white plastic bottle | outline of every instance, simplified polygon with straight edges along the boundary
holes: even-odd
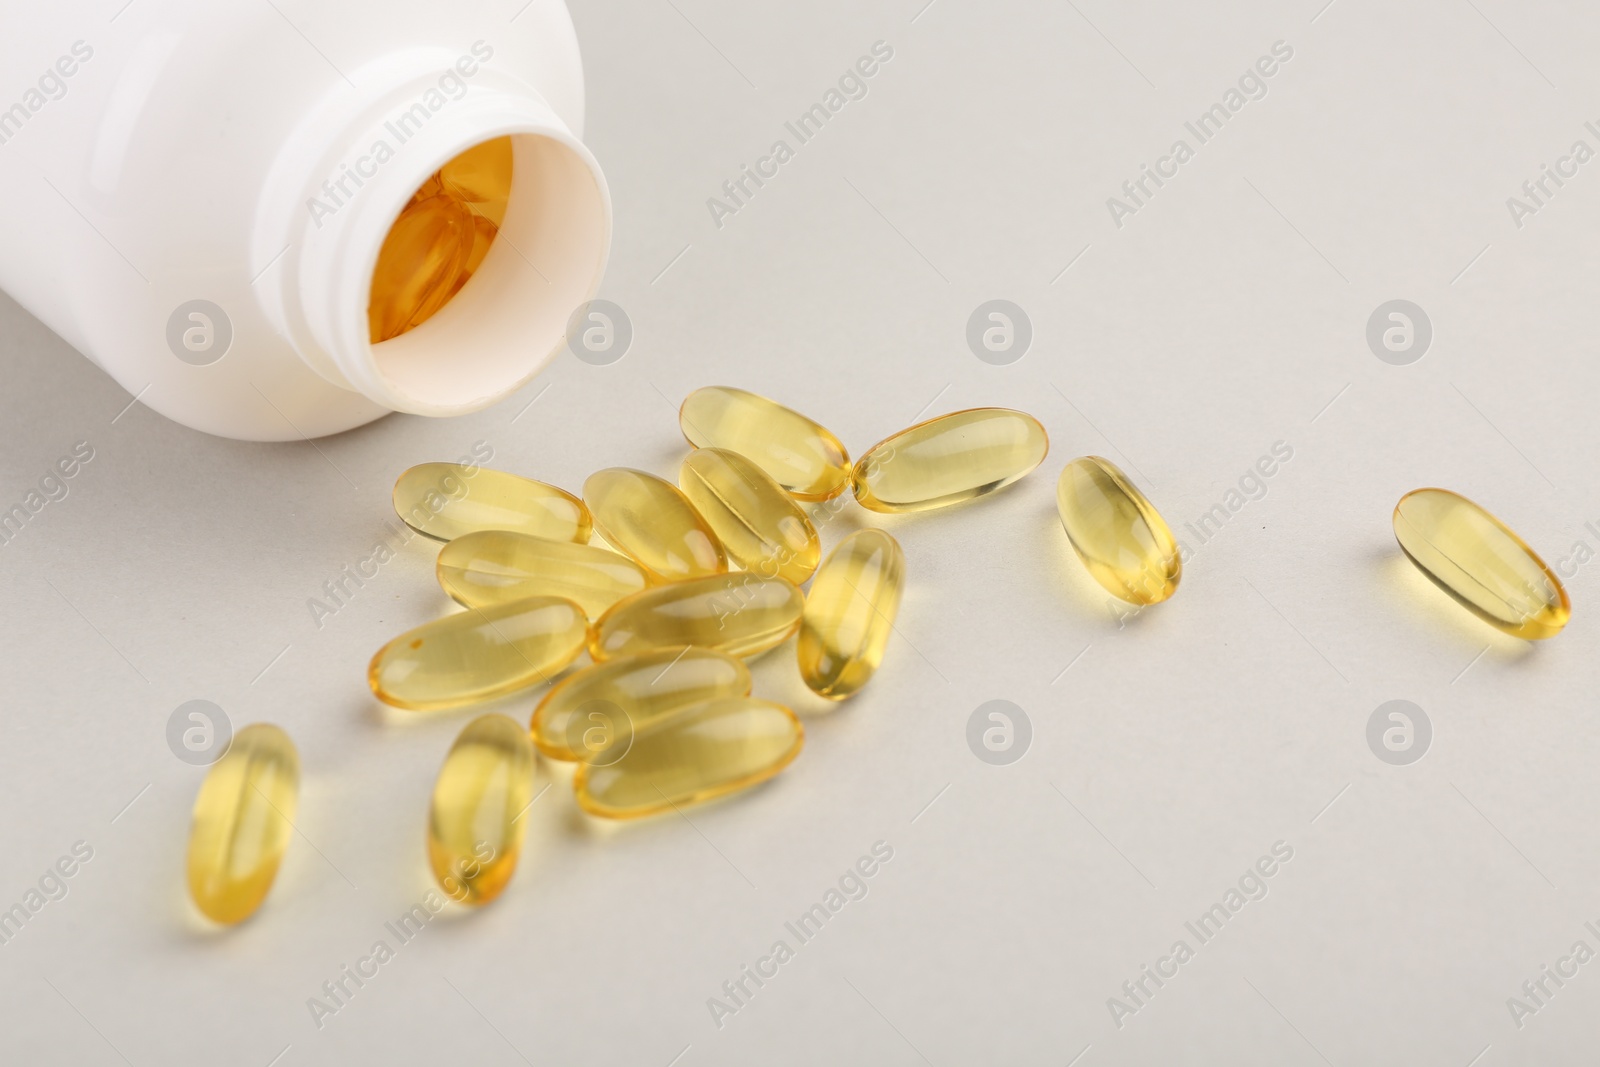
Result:
[[[584,87],[576,38],[563,0],[109,0],[93,4],[0,0],[0,287],[152,409],[199,431],[242,439],[282,440],[336,433],[394,411],[447,416],[484,408],[528,381],[563,345],[570,316],[595,293],[610,244],[611,208],[604,177],[581,141]],[[376,257],[392,222],[420,184],[459,152],[505,134],[513,140],[513,183],[500,233],[472,279],[440,311],[408,332],[377,345],[368,340],[367,307]]]

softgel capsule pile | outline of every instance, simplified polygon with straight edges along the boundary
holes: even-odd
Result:
[[[756,694],[747,661],[794,642],[797,674],[817,697],[838,702],[859,694],[879,668],[895,629],[908,564],[898,540],[880,527],[859,528],[828,549],[802,503],[842,500],[847,490],[867,513],[924,512],[977,500],[1023,479],[1046,459],[1049,437],[1033,416],[1005,408],[974,408],[937,416],[888,436],[853,463],[837,437],[818,423],[755,393],[711,386],[691,393],[680,408],[680,427],[692,449],[679,466],[677,484],[646,471],[612,467],[591,474],[578,495],[537,480],[463,464],[425,463],[401,473],[393,490],[394,509],[409,526],[442,544],[435,567],[439,588],[461,608],[384,644],[367,667],[371,692],[388,705],[420,713],[456,709],[550,684],[526,726],[502,713],[481,714],[462,729],[435,778],[425,837],[427,861],[441,888],[462,905],[483,905],[502,894],[521,858],[539,757],[572,765],[573,802],[588,815],[617,821],[647,817],[733,794],[774,778],[800,755],[806,731],[793,709]],[[290,842],[299,793],[300,757],[285,733],[267,723],[244,728],[207,775],[195,804],[188,853],[188,884],[197,909],[216,923],[240,923],[263,903]],[[1536,553],[1496,517],[1457,493],[1429,487],[1403,496],[1391,517],[1400,548],[1432,581],[1480,619],[1518,638],[1552,638],[1571,617],[1566,591]],[[1055,489],[1063,533],[1088,573],[1106,591],[1141,608],[1163,602],[1177,592],[1183,564],[1169,526],[1143,492],[1109,460],[1085,455],[1064,466]]]
[[[691,393],[680,409],[680,429],[691,447],[672,481],[647,471],[616,467],[593,472],[577,494],[518,474],[458,464],[425,463],[402,472],[393,490],[394,509],[415,530],[443,543],[435,565],[439,587],[462,609],[400,635],[380,649],[367,668],[371,692],[388,705],[420,713],[462,708],[551,682],[524,730],[499,713],[480,716],[465,727],[440,770],[426,837],[430,868],[451,898],[470,906],[494,900],[510,878],[522,851],[521,809],[532,797],[535,757],[574,764],[573,797],[581,810],[604,819],[635,819],[726,796],[774,778],[800,754],[806,731],[793,709],[754,693],[746,661],[794,642],[796,674],[818,697],[839,702],[860,693],[881,664],[894,629],[907,564],[900,544],[882,528],[859,529],[828,550],[806,506],[851,494],[868,511],[922,511],[975,499],[1017,481],[1043,462],[1049,442],[1037,419],[1005,408],[976,408],[930,419],[886,438],[855,464],[832,431],[757,393],[712,386]]]

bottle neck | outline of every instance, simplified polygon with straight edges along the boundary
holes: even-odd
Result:
[[[540,95],[520,80],[499,75],[482,63],[468,76],[466,60],[428,50],[391,59],[364,81],[353,73],[361,99],[334,103],[296,132],[266,187],[255,252],[264,272],[256,285],[268,313],[305,362],[326,379],[396,411],[443,416],[478,410],[515,391],[548,362],[564,343],[570,314],[593,294],[602,273],[610,241],[611,210],[607,186],[595,160]],[[514,171],[504,219],[486,257],[463,288],[430,318],[399,336],[374,344],[369,337],[367,312],[378,255],[391,226],[416,189],[445,163],[469,148],[503,135],[511,137]]]

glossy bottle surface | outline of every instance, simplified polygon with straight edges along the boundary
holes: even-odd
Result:
[[[619,599],[644,589],[650,582],[644,570],[631,559],[604,548],[495,530],[470,533],[449,542],[439,552],[436,567],[437,579],[446,593],[465,607],[486,607],[532,596],[559,596],[576,602],[590,619],[596,618]]]
[[[580,807],[594,815],[617,819],[636,818],[670,811],[742,790],[773,777],[797,756],[803,744],[804,730],[792,711],[780,705],[748,697],[727,697],[679,709],[639,730],[626,754],[611,763],[580,763],[573,782]]]
[[[488,903],[501,893],[512,876],[520,857],[527,824],[524,814],[534,799],[534,752],[526,731],[505,715],[487,714],[473,720],[463,729],[449,751],[437,777],[428,816],[427,850],[430,867],[440,887],[459,903],[476,906]]]
[[[901,599],[904,575],[904,556],[895,538],[880,530],[864,529],[845,537],[820,567],[806,597],[797,650],[802,679],[813,692],[828,699],[843,700],[857,693],[880,665]]]
[[[1176,591],[1181,575],[1180,552],[1168,526],[1159,513],[1118,467],[1101,457],[1090,456],[1072,460],[1061,473],[1056,491],[1059,516],[1072,546],[1093,578],[1112,595],[1136,604],[1148,605],[1164,601]]]
[[[580,607],[572,601],[554,597],[537,597],[453,614],[404,633],[380,649],[371,662],[367,678],[374,694],[387,704],[410,710],[440,710],[496,698],[549,680],[579,656],[587,635],[587,621]]]
[[[854,492],[862,506],[878,512],[920,511],[967,501],[1010,485],[1036,468],[1048,453],[1048,437],[1041,423],[1025,413],[1001,408],[975,408],[944,415],[919,423],[880,442],[859,459],[852,474]]]
[[[393,491],[393,503],[398,516],[415,531],[436,540],[449,541],[469,533],[487,530],[503,530],[560,541],[587,542],[593,525],[588,510],[581,500],[554,486],[500,471],[453,463],[424,463],[407,469],[398,478]]]
[[[1401,498],[1392,516],[1395,535],[1404,552],[1431,580],[1478,617],[1508,634],[1531,640],[1553,637],[1570,619],[1570,602],[1559,580],[1523,540],[1491,514],[1463,496],[1444,489],[1426,488],[1412,491]]]
[[[270,724],[256,723],[237,731],[226,753],[210,767],[195,801],[187,857],[187,882],[191,898],[202,913],[217,923],[236,924],[255,912],[271,888],[292,834],[299,790],[299,762],[296,749],[284,730]]]
[[[829,499],[844,491],[850,480],[850,457],[836,436],[812,420],[765,397],[736,388],[714,386],[697,389],[686,398],[680,409],[680,426],[688,442],[698,448],[723,448],[747,457],[797,499],[817,501]]]
[[[609,753],[627,750],[635,733],[660,717],[682,707],[721,697],[750,695],[752,684],[750,672],[741,660],[711,649],[691,647],[663,649],[592,664],[557,683],[536,707],[529,726],[535,746],[548,757],[568,761],[604,761]]]
[[[787,580],[742,573],[730,575],[718,575],[651,588],[616,603],[594,625],[589,647],[592,657],[599,660],[688,645],[715,649],[734,656],[751,657],[782,643],[799,625],[804,601],[800,590]]]
[[[584,483],[583,496],[593,516],[594,526],[610,545],[634,559],[656,578],[672,581],[727,571],[726,553],[711,528],[677,487],[651,474],[626,468],[608,468],[592,474]]]
[[[799,585],[809,579],[820,559],[820,542],[815,528],[793,498],[766,473],[739,453],[713,448],[699,448],[684,459],[679,474],[679,486],[722,543],[728,555],[747,571],[766,576],[777,575]]]

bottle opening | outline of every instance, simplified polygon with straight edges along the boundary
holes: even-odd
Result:
[[[369,336],[373,345],[397,337],[429,319],[458,293],[484,261],[502,226],[512,186],[513,152],[510,136],[503,136],[478,144],[454,157],[419,186],[391,226],[381,248],[374,271],[368,309]]]
[[[537,372],[564,342],[570,313],[591,296],[603,266],[610,235],[608,202],[592,160],[564,140],[536,133],[518,133],[488,139],[457,153],[417,188],[390,226],[376,258],[367,299],[367,329],[372,365],[399,409],[426,414],[450,414],[482,407],[515,389]]]

